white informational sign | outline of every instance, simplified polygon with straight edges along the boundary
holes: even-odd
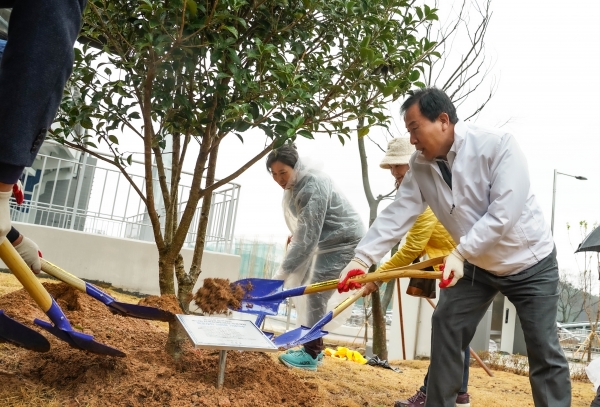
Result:
[[[185,330],[196,348],[206,348],[222,350],[271,351],[277,351],[277,348],[252,321],[231,319],[178,314],[177,318]]]

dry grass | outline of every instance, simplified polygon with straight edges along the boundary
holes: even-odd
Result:
[[[421,384],[428,366],[428,361],[396,361],[391,364],[402,368],[402,374],[388,370],[326,357],[325,362],[318,372],[294,371],[298,378],[311,386],[316,386],[321,396],[322,402],[314,407],[369,407],[392,406],[394,401],[412,395]],[[529,382],[526,376],[504,371],[494,371],[495,377],[489,377],[482,368],[473,366],[470,373],[469,392],[472,398],[471,402],[473,407],[533,406]],[[56,407],[64,405],[64,401],[59,401],[53,389],[31,382],[27,382],[24,386],[17,388],[0,388],[0,407]],[[583,371],[574,372],[572,407],[588,407],[595,394]],[[22,288],[20,284],[10,273],[0,273],[0,295]],[[105,287],[103,289],[122,302],[137,303],[139,298],[131,295],[120,293]],[[525,374],[522,359],[515,356],[514,360],[509,359],[516,373]],[[0,376],[11,374],[9,366],[0,366]],[[498,360],[491,360],[490,364],[498,369],[507,370]],[[167,323],[155,322],[163,329],[168,330]]]
[[[318,372],[295,371],[299,378],[317,385],[323,400],[321,406],[342,407],[365,407],[393,406],[393,401],[411,396],[421,385],[428,366],[428,361],[396,361],[391,364],[402,368],[402,373],[396,373],[390,370],[362,365],[326,357],[325,362]],[[472,407],[534,406],[528,377],[500,371],[494,371],[495,377],[490,377],[480,367],[472,367],[470,373],[469,389]],[[572,407],[588,407],[595,396],[591,383],[574,382],[573,387]]]

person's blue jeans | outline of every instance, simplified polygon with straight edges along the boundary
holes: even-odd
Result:
[[[3,55],[6,44],[6,41],[1,39],[0,40],[0,60],[2,59],[2,55]]]
[[[467,393],[468,389],[469,372],[470,360],[470,349],[468,346],[464,351],[463,379],[461,388],[459,394]],[[429,368],[424,380],[424,384],[419,390],[426,394],[427,392],[427,385],[429,373]]]
[[[0,0],[0,8],[12,8],[8,30],[8,38],[0,64],[0,182],[9,184],[16,182],[25,166],[31,165],[58,110],[65,84],[72,71],[74,55],[73,46],[78,36],[81,25],[81,16],[87,0]]]

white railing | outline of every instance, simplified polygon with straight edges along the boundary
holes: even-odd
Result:
[[[34,164],[25,170],[22,179],[26,199],[23,205],[18,206],[12,201],[11,210],[11,217],[13,221],[49,226],[117,237],[150,241],[154,240],[152,228],[144,202],[122,173],[106,164],[86,154],[79,154],[79,158],[73,158],[69,153],[67,158],[38,154]],[[230,251],[235,225],[240,189],[240,184],[228,183],[213,192],[205,243],[226,252]],[[177,209],[180,220],[187,203],[193,174],[183,171],[178,192],[178,205]],[[145,194],[145,186],[142,163],[135,162],[128,169],[128,174],[139,189]],[[192,248],[195,244],[202,200],[200,201],[185,240],[185,246]],[[165,219],[165,212],[157,179],[155,175],[155,203],[161,220]]]

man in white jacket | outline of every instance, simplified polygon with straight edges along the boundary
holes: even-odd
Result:
[[[501,292],[515,305],[525,334],[533,399],[536,407],[568,407],[571,403],[571,389],[568,365],[558,341],[556,324],[558,269],[552,235],[531,189],[526,159],[513,136],[499,129],[487,129],[459,121],[453,104],[444,92],[434,87],[417,91],[404,102],[402,109],[411,141],[417,150],[411,157],[410,166],[394,202],[381,212],[355,250],[355,257],[340,274],[339,290],[347,290],[347,277],[365,272],[371,264],[378,262],[408,231],[416,219],[428,205],[458,244],[456,248],[446,259],[442,286],[446,287],[432,318],[432,344],[429,381],[426,407],[454,407],[456,395],[461,385],[463,358],[461,350],[468,346],[480,321],[497,293]]]

